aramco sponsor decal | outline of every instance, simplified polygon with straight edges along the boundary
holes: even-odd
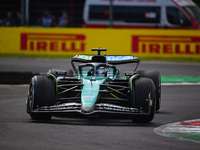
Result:
[[[132,52],[135,53],[150,54],[154,54],[161,55],[159,54],[172,55],[200,55],[200,35],[199,37],[189,36],[142,36],[134,36],[136,35],[132,36]]]
[[[43,52],[47,51],[52,52],[84,52],[85,50],[85,42],[86,36],[82,34],[64,34],[46,33],[21,33],[21,43],[20,45],[21,51],[32,51]]]

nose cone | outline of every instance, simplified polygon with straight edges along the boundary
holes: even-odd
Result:
[[[83,101],[82,99],[82,112],[85,113],[89,113],[93,111],[94,109],[94,105],[96,101],[96,97],[91,98],[90,96],[90,98],[86,97],[85,97]]]
[[[98,98],[100,88],[100,84],[104,82],[101,80],[97,80],[93,81],[84,79],[83,84],[84,82],[84,85],[82,91],[81,98],[82,108],[82,112],[87,113],[92,112],[94,109],[95,104]]]

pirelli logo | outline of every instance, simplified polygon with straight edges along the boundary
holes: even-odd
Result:
[[[134,53],[153,54],[178,55],[200,55],[200,37],[188,36],[132,36],[132,52]]]
[[[79,34],[68,34],[42,33],[21,33],[21,51],[36,51],[41,52],[39,51],[46,52],[48,51],[53,52],[80,52],[78,51],[82,52],[85,51],[85,39],[86,39],[85,35]]]

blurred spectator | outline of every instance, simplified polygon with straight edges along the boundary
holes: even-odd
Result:
[[[14,22],[16,22],[14,20],[11,12],[9,12],[8,11],[7,16],[4,20],[3,18],[2,25],[3,26],[14,26]]]
[[[44,10],[44,12],[42,13],[44,13],[42,17],[40,18],[39,19],[39,23],[44,27],[52,27],[56,26],[56,19],[53,15],[52,16],[48,10]]]
[[[69,19],[68,12],[66,11],[62,11],[62,15],[63,16],[59,17],[59,21],[58,26],[61,27],[69,27]]]
[[[20,11],[19,10],[16,14],[16,18],[14,24],[14,26],[21,26],[21,22],[22,16]]]

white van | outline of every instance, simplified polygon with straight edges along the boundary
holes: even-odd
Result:
[[[113,4],[112,10],[113,14],[113,22],[112,24],[114,28],[162,28],[185,29],[200,29],[200,8],[191,0],[113,0],[112,4]],[[110,23],[109,16],[110,4],[110,0],[86,0],[84,7],[83,18],[85,27],[109,27]]]

